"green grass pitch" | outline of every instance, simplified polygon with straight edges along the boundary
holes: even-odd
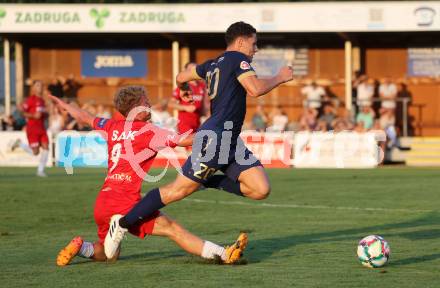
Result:
[[[440,287],[440,169],[387,168],[370,170],[268,170],[273,187],[271,196],[263,201],[253,201],[214,190],[199,191],[184,201],[175,203],[164,209],[166,213],[203,238],[222,244],[227,244],[234,240],[240,230],[249,231],[250,242],[245,254],[247,265],[226,266],[210,264],[182,251],[169,240],[156,237],[140,240],[130,235],[123,243],[122,258],[115,264],[96,263],[77,257],[70,266],[60,268],[55,265],[55,258],[59,250],[78,234],[90,240],[96,240],[93,216],[94,200],[105,176],[104,169],[75,169],[74,175],[68,175],[60,168],[48,169],[49,178],[41,179],[34,176],[34,168],[0,168],[0,287],[9,287],[339,287]],[[356,258],[357,241],[370,234],[381,234],[391,245],[391,257],[387,266],[380,269],[363,268]],[[160,184],[170,182],[176,174],[170,170]],[[158,184],[146,184],[142,187],[144,192]]]

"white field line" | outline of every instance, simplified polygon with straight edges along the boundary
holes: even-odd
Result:
[[[250,203],[251,202],[233,201],[216,201],[212,200],[192,199],[184,199],[182,200],[188,202],[214,204],[225,205],[247,206],[265,208],[278,208],[311,209],[318,209],[341,210],[368,211],[398,212],[420,213],[433,212],[436,210],[411,209],[404,209],[382,208],[356,207],[337,206],[315,205],[309,205],[287,204],[280,204],[260,203],[256,202]]]

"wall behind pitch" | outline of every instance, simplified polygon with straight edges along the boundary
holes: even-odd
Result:
[[[65,77],[72,74],[84,85],[79,91],[78,96],[79,102],[85,102],[90,100],[107,105],[111,105],[113,95],[119,86],[123,85],[134,84],[145,85],[149,92],[149,96],[154,104],[158,99],[170,97],[172,92],[172,86],[171,73],[172,69],[170,49],[149,49],[146,51],[148,60],[148,75],[144,78],[118,78],[114,77],[104,78],[81,78],[81,68],[80,64],[81,58],[81,49],[53,49],[31,48],[29,52],[29,77],[32,79],[42,79],[46,84],[58,75]]]
[[[144,78],[107,78],[103,79],[93,78],[80,79],[84,86],[79,92],[80,103],[93,100],[97,103],[112,105],[112,97],[119,85],[130,84],[138,84],[147,86],[152,104],[157,103],[158,99],[171,97],[172,91],[172,75],[171,49],[154,49],[148,49],[148,76]],[[33,79],[42,79],[47,83],[58,74],[65,76],[73,74],[79,78],[80,72],[80,49],[69,49],[29,48],[29,76]],[[408,86],[413,95],[413,103],[425,106],[414,106],[409,109],[410,115],[414,118],[413,125],[422,127],[416,131],[420,135],[434,135],[439,132],[428,127],[440,127],[440,88],[436,82],[426,83],[419,81]],[[344,74],[344,48],[309,48],[309,79],[326,79],[333,83],[331,88],[335,95],[343,102],[345,97],[343,80]],[[386,76],[390,76],[395,79],[404,78],[407,70],[407,48],[366,48],[365,53],[365,70],[368,75],[374,78],[382,78]],[[268,110],[275,105],[281,105],[290,118],[295,121],[300,117],[302,109],[302,102],[300,94],[301,84],[290,84],[281,86],[262,98],[248,100],[250,108],[247,114],[247,122],[252,115],[254,106],[259,102],[263,103]],[[217,56],[225,50],[221,49],[198,49],[190,47],[194,60],[199,63]]]
[[[408,48],[368,48],[365,52],[365,70],[367,75],[374,78],[379,79],[386,77],[390,77],[395,80],[400,81],[404,81],[408,83],[408,89],[411,93],[413,97],[412,105],[409,108],[409,115],[413,118],[412,123],[415,126],[417,135],[438,135],[440,132],[440,85],[436,80],[428,77],[415,78],[407,79],[407,58]]]

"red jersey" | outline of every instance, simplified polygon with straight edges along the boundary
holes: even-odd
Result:
[[[33,96],[28,97],[24,103],[23,104],[23,108],[25,112],[30,113],[32,113],[41,112],[43,116],[38,119],[28,118],[27,121],[26,128],[27,130],[38,131],[45,131],[46,129],[44,125],[44,123],[46,116],[46,110],[44,101],[42,98],[35,95],[31,95]]]
[[[180,105],[188,106],[193,104],[197,109],[193,112],[179,111],[178,116],[179,123],[190,127],[193,129],[197,129],[200,125],[200,117],[202,116],[203,108],[203,101],[206,94],[205,83],[202,81],[197,81],[194,83],[189,81],[189,86],[192,92],[193,102],[188,102],[180,97],[180,89],[176,88],[173,93],[173,98],[177,99]],[[178,131],[182,133],[186,131]]]
[[[108,173],[103,186],[101,193],[111,193],[111,195],[106,195],[111,199],[112,205],[123,206],[130,206],[141,199],[140,193],[142,182],[152,163],[159,150],[168,147],[175,147],[178,139],[178,135],[166,130],[160,128],[148,122],[140,121],[131,121],[99,118],[95,118],[93,125],[95,130],[101,130],[106,132],[103,138],[107,138],[108,152]]]

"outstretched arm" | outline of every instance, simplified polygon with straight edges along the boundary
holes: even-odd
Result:
[[[273,89],[281,84],[289,81],[293,79],[293,71],[291,67],[287,66],[282,67],[277,75],[271,78],[265,79],[260,79],[256,77],[258,76],[253,75],[243,78],[239,80],[241,84],[246,90],[248,95],[252,97],[258,97],[263,95],[269,92]]]
[[[66,111],[79,123],[87,125],[91,127],[93,127],[93,122],[95,118],[95,117],[88,112],[79,108],[64,102],[58,98],[51,95],[49,95],[49,98],[54,102],[61,108]]]

